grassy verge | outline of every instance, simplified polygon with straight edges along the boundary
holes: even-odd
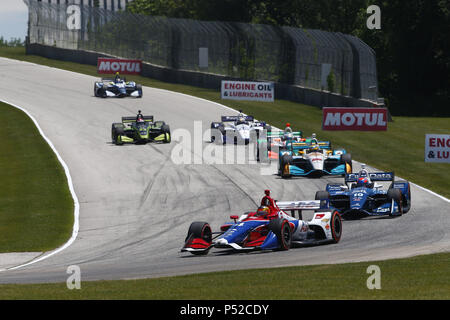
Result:
[[[450,118],[402,117],[393,117],[393,122],[388,123],[388,130],[384,132],[365,132],[343,131],[333,132],[321,130],[322,111],[318,108],[283,100],[277,100],[273,103],[265,103],[249,101],[240,101],[222,100],[218,91],[177,84],[171,84],[143,77],[135,76],[134,80],[146,86],[160,88],[187,94],[218,102],[238,110],[242,109],[245,113],[254,115],[258,119],[267,121],[273,125],[281,128],[285,127],[286,122],[290,122],[294,129],[303,131],[306,136],[314,132],[322,139],[329,139],[335,147],[345,147],[352,155],[353,159],[372,165],[382,170],[395,171],[396,175],[430,189],[450,199],[450,165],[446,163],[424,163],[424,156],[425,133],[448,134]],[[86,65],[43,58],[38,56],[26,55],[23,48],[0,48],[0,56],[27,61],[95,76],[98,76],[95,66]]]
[[[57,247],[64,243],[71,236],[73,221],[73,201],[68,188],[65,173],[54,153],[41,136],[31,119],[20,110],[0,102],[0,111],[2,122],[0,129],[0,148],[1,152],[0,163],[0,252],[46,251]]]
[[[448,300],[450,296],[450,270],[448,266],[450,253],[422,256],[406,259],[333,265],[325,265],[234,271],[152,279],[83,282],[81,278],[81,290],[68,290],[66,283],[50,284],[16,285],[0,285],[0,299],[66,299],[169,299],[228,300],[232,299],[245,300],[258,300],[343,299],[439,299]],[[380,281],[381,289],[367,289],[367,281],[370,275],[366,270],[370,264],[379,266],[381,273]]]

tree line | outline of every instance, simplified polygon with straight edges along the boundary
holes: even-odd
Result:
[[[0,47],[21,47],[25,46],[25,42],[23,41],[19,38],[12,38],[9,40],[4,39],[4,37],[2,36],[0,36]]]
[[[428,116],[450,116],[450,0],[391,0],[387,1],[353,0],[225,0],[135,0],[126,7],[129,12],[150,15],[213,21],[231,21],[324,30],[349,34],[357,36],[376,51],[379,89],[380,96],[384,97],[391,113],[395,115]],[[381,8],[381,29],[368,29],[366,23],[370,15],[366,10],[373,3]]]

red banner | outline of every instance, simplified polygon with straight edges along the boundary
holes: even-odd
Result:
[[[121,74],[140,74],[142,69],[142,60],[117,59],[111,58],[98,58],[97,68],[98,74],[115,74],[117,71]]]
[[[323,130],[347,130],[370,131],[387,131],[387,109],[383,108],[358,108],[336,107],[325,107],[323,110],[323,117],[322,126]]]

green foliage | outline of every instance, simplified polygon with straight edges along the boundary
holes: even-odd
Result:
[[[4,39],[3,36],[0,36],[0,47],[24,47],[26,43],[19,38],[11,38],[9,41]]]

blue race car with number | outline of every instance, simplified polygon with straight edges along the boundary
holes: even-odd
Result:
[[[340,149],[332,150],[330,141],[318,141],[313,134],[313,138],[309,138],[301,142],[289,142],[284,149],[280,150],[279,158],[278,173],[282,178],[289,178],[292,176],[302,176],[343,175],[352,172],[352,163],[351,154],[347,153],[345,149]]]
[[[395,181],[395,176],[393,172],[373,172],[369,173],[363,165],[362,171],[355,173],[345,174],[345,184],[328,184],[325,191],[317,191],[315,199],[321,201],[321,208],[335,209],[339,211],[343,218],[357,218],[367,216],[375,216],[388,215],[394,217],[407,213],[411,207],[411,198],[410,183],[407,181]],[[376,183],[377,181],[392,182],[387,190],[383,189],[383,186]]]

